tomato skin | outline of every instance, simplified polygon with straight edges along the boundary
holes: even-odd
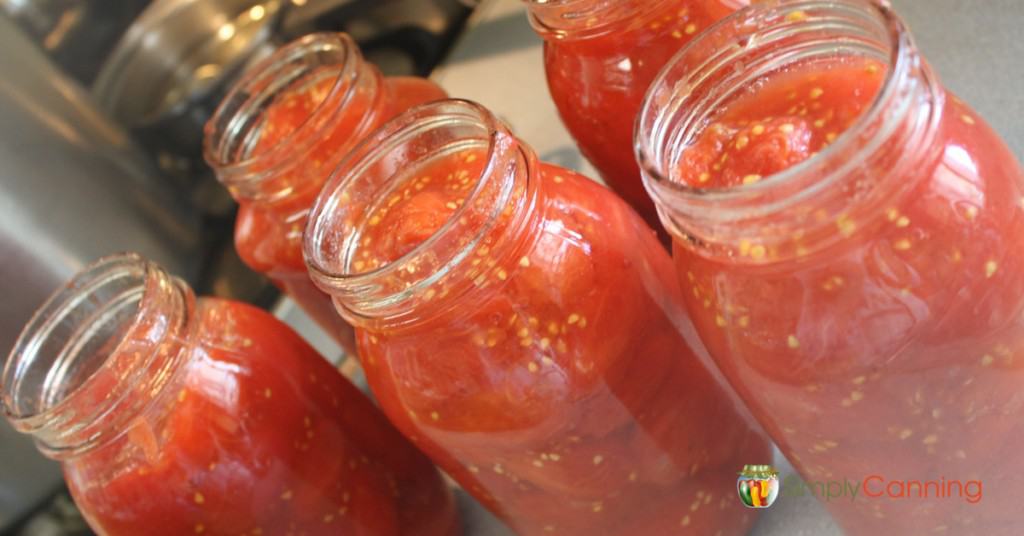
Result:
[[[692,38],[734,9],[717,0],[630,0],[615,7],[645,13],[615,23],[600,35],[574,37],[571,30],[566,38],[545,37],[544,60],[548,86],[562,120],[585,157],[595,166],[604,182],[638,211],[652,227],[662,232],[654,205],[643,188],[639,169],[633,154],[633,126],[645,93],[661,68]]]
[[[975,504],[960,496],[924,497],[830,502],[826,505],[848,534],[948,532],[952,534],[1011,535],[1020,531],[1006,499],[1023,484],[1021,457],[1006,447],[1024,436],[1016,394],[1023,379],[1019,352],[1024,336],[1018,319],[1024,310],[1024,261],[1017,246],[1024,234],[1024,171],[999,137],[967,105],[941,90],[933,98],[939,120],[929,147],[898,147],[893,152],[912,162],[876,161],[860,153],[865,176],[906,187],[874,209],[853,210],[869,194],[852,187],[840,190],[849,198],[843,208],[856,217],[829,219],[826,246],[805,243],[783,214],[771,214],[732,258],[703,251],[677,237],[674,255],[688,310],[712,356],[806,482],[861,481],[873,474],[892,480],[983,482],[985,499]],[[771,181],[770,174],[821,154],[871,106],[887,69],[864,59],[844,59],[792,67],[750,86],[757,88],[723,105],[696,144],[686,149],[673,178],[699,188],[741,188],[748,175]],[[801,209],[814,218],[820,207],[811,196]],[[793,239],[779,247],[762,228]],[[851,137],[846,144],[877,142]]]
[[[458,535],[453,499],[434,467],[396,432],[369,400],[284,324],[263,311],[241,303],[209,298],[198,300],[194,331],[197,335],[183,370],[153,410],[135,420],[131,429],[116,440],[64,462],[65,475],[74,498],[96,532],[110,536],[206,534],[327,534],[394,535],[413,534]]]
[[[681,503],[708,482],[724,482],[730,491],[743,461],[769,457],[769,446],[736,412],[732,402],[689,348],[677,324],[685,322],[671,261],[651,229],[625,203],[603,187],[568,170],[541,163],[529,180],[539,199],[528,222],[510,229],[500,217],[452,276],[416,293],[424,304],[401,323],[371,323],[356,330],[360,356],[369,383],[386,414],[399,429],[474,496],[521,534],[639,534],[637,527],[679,527]],[[433,233],[459,217],[456,212],[486,165],[486,152],[469,150],[436,158],[406,173],[374,206],[385,208],[368,214],[353,257],[355,270],[374,270],[398,261],[428,236],[432,247],[461,237]],[[693,512],[693,524],[740,534],[754,518],[718,515],[716,508]],[[470,279],[475,287],[459,297],[445,298],[451,288]]]

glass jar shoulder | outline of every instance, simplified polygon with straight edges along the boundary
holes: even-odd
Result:
[[[539,237],[546,242],[564,242],[566,247],[578,246],[593,264],[617,265],[613,260],[599,257],[602,252],[615,255],[631,267],[619,274],[626,280],[652,277],[673,289],[677,287],[673,278],[666,275],[672,273],[670,257],[663,247],[658,247],[654,232],[630,206],[608,188],[573,171],[551,164],[541,163],[539,169],[544,195],[544,213],[545,223]],[[561,259],[557,256],[545,257],[545,243],[537,242],[533,253],[538,262],[546,265],[546,272],[556,275],[564,272],[566,268],[557,264]],[[648,274],[633,264],[644,265],[657,275]],[[668,295],[674,292],[668,289],[651,294]]]
[[[580,41],[547,41],[544,45],[544,65],[549,88],[556,103],[576,101],[581,107],[604,94],[638,93],[638,103],[647,87],[641,87],[653,79],[661,66],[674,52],[680,43],[669,36],[661,38],[645,34],[631,35],[611,34]]]
[[[281,520],[297,517],[309,521],[311,533],[332,534],[363,529],[375,534],[452,534],[453,501],[433,466],[403,438],[363,393],[348,381],[294,331],[267,312],[243,303],[210,299],[209,304],[211,330],[220,329],[216,339],[207,340],[211,355],[221,351],[243,355],[249,367],[239,385],[249,384],[250,400],[257,405],[267,404],[274,409],[261,415],[257,408],[243,407],[235,418],[248,433],[247,457],[264,467],[269,462],[285,465],[291,473],[279,476],[277,485],[299,502]],[[218,368],[232,364],[228,358]],[[275,475],[264,475],[272,482]]]
[[[1024,171],[1001,138],[975,111],[951,94],[945,105],[939,135],[943,153],[936,166],[926,172],[926,179],[918,189],[886,211],[889,232],[876,241],[876,248],[890,248],[910,273],[919,274],[916,281],[906,281],[900,292],[914,296],[929,308],[927,337],[946,344],[975,337],[983,340],[1014,322],[1024,308],[1024,262],[1016,246],[1024,236]]]
[[[677,265],[689,306],[703,336],[723,354],[740,360],[761,374],[796,385],[834,377],[849,380],[875,371],[883,364],[907,371],[951,366],[968,357],[927,350],[954,345],[981,349],[990,335],[1009,326],[1024,307],[1024,266],[1014,246],[1024,234],[1024,212],[1021,168],[1000,139],[969,107],[951,97],[945,107],[936,142],[939,156],[933,165],[917,168],[904,179],[911,189],[861,220],[846,222],[850,236],[825,250],[765,265],[738,265],[727,260],[703,258],[685,246],[677,247]]]
[[[659,348],[658,356],[676,358],[687,351],[673,323],[679,308],[670,260],[650,229],[629,207],[605,188],[568,170],[542,163],[538,182],[544,199],[538,226],[530,230],[527,244],[515,254],[499,261],[484,253],[480,263],[495,263],[498,284],[473,295],[471,304],[453,308],[414,327],[394,332],[362,333],[360,344],[367,372],[391,383],[395,377],[403,380],[394,393],[414,416],[429,422],[431,414],[446,415],[436,404],[473,408],[477,411],[447,416],[450,425],[501,429],[558,421],[566,416],[551,413],[553,408],[567,409],[571,401],[597,392],[606,387],[608,368],[623,367],[644,347]],[[510,388],[526,397],[517,401],[495,396]],[[453,356],[439,362],[437,355]]]
[[[302,257],[302,236],[312,199],[306,203],[301,203],[292,210],[271,210],[258,203],[244,202],[240,204],[236,219],[234,241],[236,250],[244,262],[255,271],[272,276],[302,276],[305,272],[305,266]]]
[[[580,37],[570,34],[562,38],[549,37],[545,41],[545,64],[549,78],[565,79],[566,85],[574,79],[595,80],[601,79],[618,87],[637,85],[636,90],[642,94],[665,62],[698,33],[729,13],[732,9],[715,2],[695,2],[691,0],[667,0],[658,2],[656,6],[645,6],[646,12],[641,16],[630,17],[593,33],[584,31]]]

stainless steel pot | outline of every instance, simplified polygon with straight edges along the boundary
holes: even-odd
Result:
[[[0,9],[13,19],[17,25],[67,73],[82,83],[90,84],[98,73],[101,65],[137,15],[149,4],[150,0],[0,0]]]
[[[289,4],[284,0],[155,0],[132,24],[103,66],[91,90],[102,110],[132,131],[157,159],[162,168],[178,179],[178,186],[189,191],[213,183],[213,178],[201,164],[202,125],[219,102],[230,83],[247,64],[269,53],[277,46],[274,37],[282,16]]]

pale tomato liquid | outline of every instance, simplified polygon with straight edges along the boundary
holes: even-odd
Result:
[[[855,501],[846,496],[826,504],[849,535],[910,534],[1005,535],[1020,534],[1016,497],[1024,485],[1024,452],[1016,446],[1024,436],[1024,413],[1019,392],[1024,382],[1024,263],[1019,246],[1024,238],[1022,169],[996,134],[968,106],[947,94],[937,140],[939,156],[902,178],[912,189],[869,219],[836,219],[834,232],[843,239],[819,252],[804,248],[796,234],[786,253],[760,244],[756,229],[738,248],[742,262],[702,255],[677,238],[675,258],[691,314],[710,352],[807,483],[847,480],[863,487]],[[674,179],[699,188],[736,188],[762,181],[827,149],[873,102],[886,68],[864,59],[830,64],[816,64],[772,76],[727,105],[681,156]],[[890,481],[936,481],[923,498],[919,487],[899,494]]]

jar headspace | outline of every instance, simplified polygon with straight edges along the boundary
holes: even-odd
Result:
[[[534,204],[528,178],[536,165],[533,151],[518,141],[495,116],[478,104],[466,100],[447,99],[413,108],[378,129],[348,155],[327,183],[310,214],[304,241],[304,255],[315,283],[332,296],[346,318],[357,323],[366,318],[398,318],[409,312],[411,304],[429,295],[429,287],[443,280],[453,282],[448,288],[450,294],[457,294],[467,281],[475,280],[477,267],[471,266],[470,252],[486,243],[496,243],[496,236],[505,231],[514,236],[514,228]],[[374,247],[366,238],[389,209],[401,210],[405,203],[419,195],[425,171],[435,164],[471,153],[476,165],[461,179],[465,189],[460,203],[412,247],[397,257],[377,263],[364,263],[364,255]]]
[[[727,17],[686,46],[663,70],[648,91],[635,130],[635,148],[647,190],[654,199],[665,227],[706,256],[737,256],[745,239],[753,234],[766,237],[764,247],[782,252],[789,237],[798,234],[809,249],[820,249],[845,237],[836,231],[837,223],[878,209],[874,205],[908,188],[898,180],[907,167],[918,166],[933,155],[928,152],[938,124],[943,96],[941,87],[919,54],[905,25],[892,10],[869,0],[777,0],[758,3]],[[752,183],[729,188],[702,188],[676,181],[672,176],[683,154],[734,98],[754,91],[768,76],[811,62],[841,61],[845,58],[871,59],[884,67],[885,81],[867,110],[828,147],[804,161]],[[852,187],[865,195],[849,196]]]

